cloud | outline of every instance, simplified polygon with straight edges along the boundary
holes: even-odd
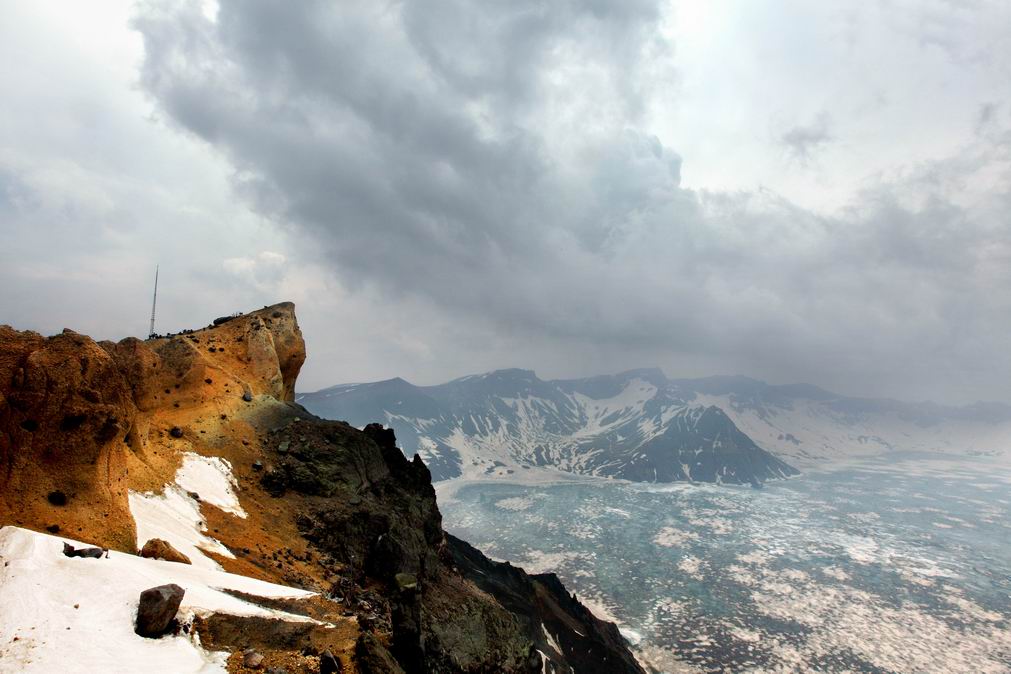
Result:
[[[431,308],[430,324],[455,323],[463,333],[514,335],[523,346],[518,358],[592,371],[646,357],[669,367],[691,362],[717,369],[880,389],[899,376],[911,390],[938,392],[958,372],[963,385],[996,395],[1011,367],[1004,341],[1009,329],[1007,189],[1008,146],[966,146],[962,155],[908,167],[870,183],[838,214],[812,213],[771,191],[711,192],[681,186],[682,158],[642,126],[641,112],[658,92],[649,72],[673,76],[663,35],[664,11],[654,2],[472,3],[459,1],[278,4],[262,1],[222,1],[215,21],[193,4],[145,2],[134,20],[147,49],[140,82],[169,121],[220,150],[236,170],[236,187],[254,208],[292,232],[301,257],[329,268],[347,288],[368,288],[393,302],[419,302]],[[785,131],[778,140],[795,159],[807,162],[833,139],[829,114]],[[967,202],[959,189],[978,180],[988,185]],[[579,361],[592,353],[599,366]]]
[[[243,282],[265,288],[275,287],[284,277],[288,258],[283,254],[271,251],[261,251],[256,256],[227,258],[222,261],[222,267],[227,272]]]
[[[789,157],[803,164],[807,164],[813,159],[815,154],[822,150],[835,139],[830,131],[831,121],[830,116],[823,111],[811,122],[805,125],[801,124],[795,125],[780,134],[777,140]]]

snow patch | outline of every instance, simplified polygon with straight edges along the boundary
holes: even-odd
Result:
[[[308,597],[314,593],[196,566],[149,559],[113,551],[103,559],[67,558],[61,551],[64,542],[83,547],[80,542],[8,526],[0,529],[0,556],[5,562],[0,571],[0,673],[47,673],[57,671],[108,672],[171,672],[175,674],[197,674],[224,673],[228,653],[206,652],[194,635],[166,636],[160,639],[145,639],[134,634],[134,622],[140,591],[173,582],[186,590],[178,615],[181,622],[213,612],[283,619],[290,622],[306,622],[309,618],[264,608],[237,599],[221,591],[228,589],[265,597]]]
[[[202,456],[192,453],[185,453],[182,465],[178,470],[175,477],[175,483],[187,491],[197,493],[202,501],[212,504],[225,511],[243,518],[247,517],[239,502],[235,492],[238,486],[229,462],[223,458]]]
[[[142,547],[149,539],[158,538],[166,541],[189,558],[195,566],[207,569],[220,570],[221,566],[203,552],[207,551],[230,558],[235,557],[223,544],[205,534],[206,530],[198,501],[189,494],[194,493],[203,501],[242,518],[247,516],[239,503],[235,490],[237,483],[231,471],[230,463],[218,457],[207,457],[185,452],[182,464],[175,475],[174,484],[166,485],[162,494],[130,492],[128,497],[130,509],[135,521],[138,546]]]

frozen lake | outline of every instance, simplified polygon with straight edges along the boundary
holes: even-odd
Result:
[[[765,485],[766,489],[678,483],[660,485],[585,479],[550,485],[487,483],[459,485],[439,498],[446,528],[497,559],[508,559],[532,572],[553,571],[597,613],[618,623],[643,662],[662,672],[765,671],[880,672],[1011,672],[1011,470],[983,460],[894,455]]]

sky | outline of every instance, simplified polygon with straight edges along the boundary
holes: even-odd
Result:
[[[808,382],[848,395],[948,402],[1011,401],[1011,26],[1011,3],[981,0],[778,0],[515,0],[120,2],[0,1],[0,322],[53,335],[67,326],[102,340],[147,334],[154,269],[160,264],[158,332],[205,325],[214,317],[294,300],[309,352],[299,389],[396,377],[425,384],[504,367],[533,368],[543,378],[576,377],[658,365],[671,377],[742,374],[777,383]]]

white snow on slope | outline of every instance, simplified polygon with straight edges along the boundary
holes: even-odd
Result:
[[[578,393],[567,394],[569,401],[566,411],[582,419],[582,426],[571,432],[557,433],[546,430],[561,414],[555,401],[527,396],[518,398],[502,397],[497,399],[514,413],[514,419],[497,418],[493,415],[477,418],[457,419],[457,424],[447,436],[436,438],[460,456],[463,479],[475,479],[490,476],[506,477],[517,473],[523,465],[532,470],[535,462],[532,451],[537,448],[552,466],[536,469],[551,472],[585,472],[582,467],[602,449],[585,446],[585,441],[615,430],[625,424],[639,424],[638,433],[642,442],[662,432],[663,428],[654,422],[639,422],[646,403],[658,393],[656,387],[641,378],[634,378],[625,384],[623,389],[613,397],[597,399]],[[437,443],[426,434],[433,421],[412,419],[387,412],[388,423],[395,419],[412,425],[420,435],[419,444],[423,458],[434,453]],[[462,429],[467,420],[479,431],[470,435]],[[666,423],[684,407],[679,405],[678,410],[672,412],[661,422]],[[523,478],[531,477],[526,471]]]
[[[291,622],[306,622],[308,618],[253,605],[225,594],[223,588],[265,597],[307,597],[314,593],[204,568],[112,552],[107,559],[68,558],[61,553],[65,540],[78,548],[85,545],[71,540],[8,526],[0,531],[0,674],[67,672],[170,672],[174,674],[204,674],[224,672],[227,654],[204,651],[194,637],[182,635],[149,640],[135,635],[133,629],[139,594],[147,588],[175,582],[186,590],[178,615],[180,622],[215,612],[246,616],[276,617]]]
[[[160,494],[129,492],[129,505],[136,524],[138,546],[142,547],[149,540],[156,538],[164,540],[189,558],[194,565],[205,569],[220,570],[220,565],[202,552],[205,550],[234,559],[233,554],[221,543],[205,534],[206,528],[197,502],[190,497],[185,490],[176,485],[170,485]]]
[[[193,453],[185,453],[182,465],[177,471],[174,484],[166,485],[162,494],[129,492],[129,505],[136,524],[138,546],[142,547],[150,539],[161,538],[191,559],[193,565],[207,569],[220,570],[220,565],[201,551],[205,550],[230,558],[235,557],[224,545],[207,535],[199,503],[188,494],[194,491],[202,500],[240,517],[246,517],[235,493],[236,482],[228,462],[219,458],[204,457]]]
[[[584,412],[587,420],[584,427],[572,437],[584,437],[598,435],[611,428],[634,420],[642,415],[645,403],[656,395],[657,388],[643,379],[635,378],[627,383],[621,392],[611,398],[597,399],[578,393],[572,394],[572,398]]]
[[[185,490],[197,493],[201,500],[216,506],[223,510],[243,518],[247,516],[240,504],[236,494],[237,482],[232,472],[230,462],[219,457],[206,457],[191,453],[185,453],[183,463],[176,473],[175,482]]]

